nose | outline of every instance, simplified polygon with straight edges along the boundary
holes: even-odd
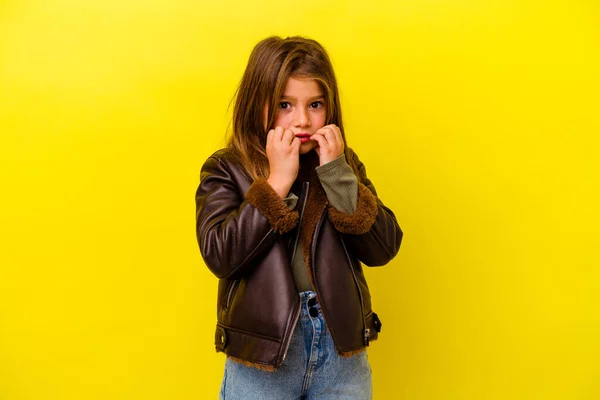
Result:
[[[305,127],[310,126],[310,117],[307,110],[304,108],[298,108],[295,113],[294,117],[294,125],[297,127]]]

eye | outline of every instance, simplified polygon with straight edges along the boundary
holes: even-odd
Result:
[[[319,108],[323,107],[323,103],[321,101],[317,101],[310,104],[311,109],[312,108]]]
[[[280,102],[279,104],[279,108],[285,110],[290,108],[291,106],[292,105],[288,102]]]

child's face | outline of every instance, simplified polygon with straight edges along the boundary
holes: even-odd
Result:
[[[276,112],[274,127],[280,126],[293,132],[297,137],[301,138],[302,143],[300,149],[300,154],[306,154],[318,146],[318,142],[308,139],[308,136],[312,136],[316,131],[324,126],[326,121],[325,99],[322,91],[318,83],[314,79],[306,78],[296,78],[290,77],[288,80]]]

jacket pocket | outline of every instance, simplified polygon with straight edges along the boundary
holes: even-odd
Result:
[[[225,303],[224,310],[228,310],[230,307],[240,282],[240,280],[234,280],[230,285],[227,291],[226,299]]]

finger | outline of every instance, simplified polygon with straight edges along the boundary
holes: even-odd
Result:
[[[282,139],[283,142],[286,143],[291,144],[296,137],[292,131],[288,129],[287,128],[284,132]]]
[[[330,128],[325,131],[324,135],[327,140],[333,144],[334,143],[338,140],[337,139],[335,131],[331,128]]]
[[[325,136],[329,144],[332,149],[339,149],[343,148],[343,141],[340,136],[340,134],[333,129],[330,130],[329,129],[325,135]]]
[[[325,139],[324,134],[324,132],[318,130],[317,132],[308,138],[312,140],[318,140],[316,139],[321,138]]]
[[[332,147],[342,147],[343,149],[343,139],[341,134],[341,130],[336,125],[332,124],[333,125],[328,125],[328,129],[327,129],[325,134],[324,134],[329,143]]]
[[[340,128],[335,125],[332,125],[332,129],[337,139],[338,138],[341,142],[342,138],[342,134]]]
[[[266,143],[266,147],[269,148],[271,147],[273,141],[274,133],[275,132],[274,129],[271,129],[267,134]]]
[[[327,125],[321,128],[316,131],[316,134],[322,134],[324,136],[333,129],[330,125]]]
[[[276,142],[280,142],[282,139],[282,137],[284,132],[284,128],[280,126],[277,126],[275,129],[274,135],[274,139]]]
[[[301,144],[301,140],[298,138],[294,136],[294,137],[291,144],[292,150],[292,154],[297,155],[299,155],[299,152]]]
[[[332,124],[328,124],[330,125],[326,125],[321,128],[322,129],[329,129],[333,130],[340,129],[336,126],[338,125]]]
[[[316,140],[321,139],[327,142],[327,138],[325,136],[326,131],[317,131],[315,134],[310,137],[311,139]]]
[[[328,146],[328,145],[327,141],[323,135],[315,133],[312,137],[311,135],[311,140],[316,140],[318,143],[320,148],[327,148]]]

